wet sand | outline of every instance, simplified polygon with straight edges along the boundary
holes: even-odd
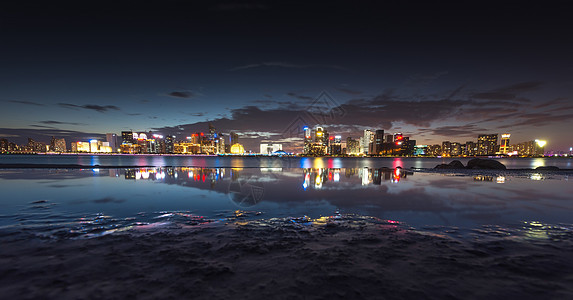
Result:
[[[451,235],[435,230],[417,230],[390,223],[359,220],[339,221],[328,220],[310,225],[296,220],[266,220],[252,221],[232,220],[226,224],[208,223],[192,226],[175,226],[167,224],[146,225],[94,238],[43,238],[24,232],[0,231],[0,293],[4,299],[123,299],[127,298],[148,299],[327,299],[564,299],[573,299],[573,240],[571,231],[558,230],[552,234],[543,233],[539,236],[509,234],[497,228],[487,228],[460,235],[450,228]]]

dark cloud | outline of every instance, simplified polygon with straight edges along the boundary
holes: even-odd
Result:
[[[184,113],[191,116],[202,117],[200,116],[205,116],[205,113],[201,112],[196,112],[198,113]]]
[[[477,135],[488,131],[487,129],[480,127],[474,124],[465,124],[467,125],[455,126],[443,126],[435,128],[424,128],[417,130],[421,133],[430,133],[433,135],[439,136],[462,137],[469,137],[473,138]]]
[[[68,145],[72,141],[83,141],[93,139],[105,140],[105,134],[97,133],[73,131],[74,130],[66,130],[40,125],[29,125],[34,128],[0,128],[0,132],[4,133],[7,136],[13,137],[10,140],[16,143],[21,144],[27,143],[27,138],[31,138],[37,141],[49,143],[51,137],[54,136],[60,138],[65,138]]]
[[[513,123],[507,126],[513,127],[524,126],[542,126],[551,124],[556,123],[561,123],[565,121],[569,121],[573,120],[573,113],[566,114],[560,115],[555,115],[551,113],[533,113],[527,114],[517,116],[518,121]]]
[[[491,100],[506,101],[529,102],[531,101],[525,98],[519,97],[520,93],[536,90],[543,86],[544,83],[539,81],[530,81],[511,85],[488,91],[474,93],[471,97],[477,99]]]
[[[120,110],[120,108],[116,106],[112,105],[106,105],[104,106],[92,104],[80,105],[73,104],[67,103],[58,103],[58,105],[65,108],[74,109],[82,109],[93,110],[102,113],[112,110]]]
[[[37,123],[52,125],[87,125],[84,123],[66,122],[64,122],[51,120],[47,120],[45,121],[40,121]]]
[[[43,125],[32,124],[28,126],[32,127],[39,128],[54,129],[58,129],[56,127],[44,125]]]
[[[44,106],[44,104],[34,102],[30,101],[11,100],[9,101],[7,101],[13,103],[29,105],[36,106]]]
[[[537,105],[533,106],[533,108],[541,108],[558,105],[560,104],[569,103],[569,100],[565,98],[557,98],[552,100],[546,101]]]
[[[293,92],[288,92],[287,95],[301,100],[315,100],[315,97],[306,96],[297,94]]]
[[[174,91],[167,94],[168,96],[176,98],[182,98],[187,99],[195,97],[195,94],[189,91]]]

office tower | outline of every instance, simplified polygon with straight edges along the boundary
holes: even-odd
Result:
[[[347,146],[346,144],[347,151],[345,152],[350,155],[355,155],[361,153],[360,144],[360,142],[350,137],[348,137],[346,142]]]
[[[384,130],[376,130],[376,131],[373,138],[373,142],[370,147],[370,154],[374,155],[378,155],[381,154],[385,136],[384,135]]]
[[[165,153],[170,154],[174,153],[174,150],[175,136],[167,135],[165,138]]]
[[[312,131],[308,126],[304,126],[306,127],[303,127],[304,135],[304,141],[303,150],[303,154],[310,154],[310,150],[312,142]]]
[[[370,147],[370,143],[372,142],[374,136],[373,135],[371,130],[364,130],[363,136],[361,142],[362,152],[366,154],[369,154]]]
[[[502,134],[501,137],[502,137],[500,143],[500,153],[503,154],[507,154],[509,153],[509,149],[510,135],[509,133],[505,133],[507,134]]]
[[[387,143],[391,143],[395,142],[393,140],[393,135],[389,134],[387,136],[386,134],[385,141],[383,142]]]
[[[239,142],[239,137],[237,133],[231,132],[230,135],[230,145],[238,144]]]
[[[106,136],[106,140],[109,144],[112,150],[112,152],[117,152],[118,149],[117,136],[115,133],[107,133]]]
[[[447,141],[444,141],[443,140],[441,149],[442,151],[441,155],[444,156],[451,156],[451,142]]]
[[[2,138],[1,140],[0,138],[0,152],[4,153],[8,151],[8,147],[9,143],[7,139]]]
[[[341,136],[337,135],[337,136],[330,137],[330,141],[329,150],[330,148],[329,154],[334,155],[338,155],[342,154]]]
[[[483,134],[478,136],[478,148],[477,155],[495,155],[496,151],[497,144],[498,134]]]
[[[134,142],[134,136],[132,131],[122,131],[122,144],[133,144]]]
[[[462,155],[462,148],[460,143],[458,142],[452,142],[450,145],[450,156],[458,156]]]

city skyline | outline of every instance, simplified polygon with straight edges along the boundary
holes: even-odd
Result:
[[[306,126],[295,132],[290,132],[291,136],[303,136],[303,144],[298,148],[288,144],[285,149],[294,149],[289,152],[283,151],[283,144],[270,141],[258,144],[260,151],[245,148],[239,139],[240,135],[236,132],[224,135],[209,123],[208,132],[200,132],[190,133],[183,136],[168,135],[164,136],[151,131],[147,132],[121,131],[121,135],[114,133],[105,133],[105,141],[94,139],[87,141],[71,141],[68,149],[65,139],[52,136],[49,144],[29,138],[27,144],[19,145],[5,138],[0,138],[0,153],[5,154],[38,153],[50,152],[55,153],[86,153],[147,154],[234,155],[253,154],[276,155],[331,156],[424,156],[439,157],[514,156],[571,156],[572,146],[566,151],[546,150],[547,141],[538,139],[514,142],[510,142],[511,133],[491,133],[478,135],[476,140],[472,140],[461,143],[457,141],[443,141],[439,144],[426,145],[418,144],[414,138],[400,133],[391,134],[380,129],[363,131],[363,136],[356,138],[348,135],[344,140],[341,134],[331,133],[322,126]]]
[[[27,137],[47,141],[53,136],[74,140],[87,140],[127,130],[156,132],[165,135],[204,131],[210,122],[223,133],[239,132],[247,149],[255,149],[265,141],[302,146],[303,139],[285,134],[298,119],[307,116],[314,103],[326,97],[326,110],[313,107],[329,116],[322,125],[343,136],[359,136],[364,129],[380,129],[416,137],[418,144],[438,144],[445,140],[464,142],[484,133],[511,133],[514,141],[547,140],[549,150],[566,151],[573,145],[573,110],[572,39],[567,31],[573,21],[567,16],[563,0],[545,6],[516,2],[484,2],[471,7],[456,6],[452,3],[397,3],[375,6],[366,2],[353,4],[335,1],[324,4],[299,2],[199,3],[166,2],[161,5],[131,4],[120,1],[107,10],[105,5],[69,6],[65,9],[49,4],[8,4],[0,13],[1,33],[5,41],[1,53],[0,101],[3,113],[0,125],[0,137],[24,143]],[[340,114],[328,115],[333,108]]]

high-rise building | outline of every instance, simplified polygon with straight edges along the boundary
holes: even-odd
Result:
[[[64,138],[58,139],[57,139],[53,136],[52,135],[49,147],[49,151],[61,153],[67,151],[65,140]]]
[[[498,134],[483,134],[478,136],[477,151],[477,155],[495,155],[497,146]]]
[[[501,135],[500,147],[500,151],[498,151],[502,154],[508,154],[509,152],[509,150],[510,134],[508,133]]]
[[[118,146],[117,135],[114,133],[106,133],[106,140],[109,144],[112,150],[112,152],[117,152],[118,148]]]
[[[324,128],[319,126],[312,130],[305,126],[303,129],[305,133],[305,138],[304,143],[303,154],[308,155],[319,156],[329,154],[330,150],[329,145],[330,145],[329,136],[328,132]]]
[[[372,142],[374,137],[371,130],[364,130],[363,136],[361,140],[362,153],[369,154],[370,147],[370,143]]]
[[[167,135],[165,138],[165,153],[169,154],[173,154],[174,152],[175,136]]]
[[[312,131],[308,126],[304,126],[306,127],[303,127],[304,135],[304,141],[303,150],[303,154],[310,154],[310,149],[312,142]]]
[[[9,143],[7,139],[2,138],[1,140],[0,138],[0,152],[3,153],[7,152],[8,151],[8,147]]]
[[[230,135],[230,145],[238,144],[239,142],[239,135],[237,133],[231,132]]]
[[[441,149],[442,151],[441,155],[444,156],[451,156],[451,142],[449,141],[444,141],[443,140]]]
[[[378,155],[381,154],[385,136],[384,135],[384,130],[376,130],[376,131],[373,137],[373,142],[371,143],[370,150],[370,154],[374,155]]]
[[[122,144],[134,144],[134,136],[132,131],[122,131]]]
[[[463,154],[467,156],[476,156],[477,154],[477,145],[475,142],[471,141],[467,141],[465,144]]]
[[[462,154],[462,145],[458,142],[453,142],[449,145],[451,146],[450,151],[450,156],[461,156]]]
[[[329,152],[330,155],[338,155],[342,154],[342,147],[341,140],[342,140],[341,136],[337,135],[338,136],[331,136],[330,139],[330,143],[329,147],[330,151]]]
[[[348,137],[346,143],[346,154],[351,155],[356,155],[361,153],[360,145],[359,141],[354,139],[350,137]]]

